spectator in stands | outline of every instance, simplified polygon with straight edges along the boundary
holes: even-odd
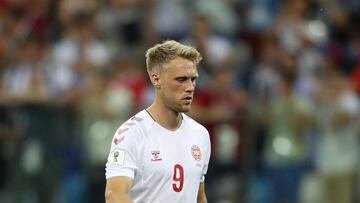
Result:
[[[106,46],[96,37],[96,30],[93,23],[94,16],[87,11],[79,10],[72,15],[72,21],[71,26],[68,31],[68,35],[55,45],[52,51],[52,64],[49,68],[54,74],[51,75],[52,84],[51,85],[52,91],[57,96],[60,103],[71,103],[78,99],[82,90],[87,88],[87,74],[93,71],[98,72],[105,72],[107,66],[110,58],[110,54]]]
[[[195,119],[206,126],[209,131],[212,144],[212,165],[209,172],[212,175],[208,179],[209,183],[209,187],[212,192],[213,198],[218,200],[239,201],[238,191],[240,191],[241,169],[242,158],[244,150],[245,144],[243,128],[244,116],[243,112],[246,99],[245,93],[235,87],[235,76],[234,71],[229,64],[225,64],[213,71],[211,76],[212,80],[210,85],[199,89],[196,94],[190,114]],[[222,190],[218,190],[217,183],[233,175],[236,181],[228,191]]]
[[[308,153],[307,145],[305,136],[310,126],[311,110],[311,106],[308,100],[300,95],[297,95],[294,90],[294,86],[296,79],[296,73],[292,67],[283,67],[280,71],[279,91],[276,97],[271,97],[267,106],[266,110],[262,112],[263,120],[267,126],[268,133],[265,139],[264,158],[264,166],[271,184],[271,189],[274,195],[274,199],[268,202],[296,202],[298,198],[298,192],[300,183],[305,172],[305,169]]]
[[[318,88],[315,112],[316,124],[319,136],[319,140],[315,166],[323,184],[323,201],[327,203],[336,203],[334,202],[350,203],[354,202],[355,196],[355,175],[358,171],[359,161],[359,142],[360,128],[359,124],[360,120],[360,101],[349,81],[348,77],[343,75],[333,64],[332,60],[327,60],[319,76],[319,88]]]

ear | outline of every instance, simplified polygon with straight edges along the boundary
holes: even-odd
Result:
[[[158,89],[161,87],[161,81],[160,76],[159,74],[154,72],[153,74],[152,72],[150,76],[151,80],[151,81],[155,88]]]

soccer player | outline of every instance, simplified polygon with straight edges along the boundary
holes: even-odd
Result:
[[[208,131],[201,125],[183,113],[190,110],[196,82],[198,76],[197,65],[201,59],[199,52],[192,47],[186,46],[175,41],[166,41],[149,49],[146,54],[146,65],[150,79],[156,90],[156,98],[150,107],[141,111],[120,126],[114,136],[106,167],[106,175],[107,179],[105,197],[107,203],[197,203],[207,203],[204,184],[204,176],[207,171],[210,155],[210,141]]]

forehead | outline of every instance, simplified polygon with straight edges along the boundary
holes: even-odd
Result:
[[[169,62],[169,63],[164,64],[164,68],[166,73],[172,75],[179,75],[190,76],[194,76],[198,74],[196,65],[191,61],[180,57],[177,57]]]

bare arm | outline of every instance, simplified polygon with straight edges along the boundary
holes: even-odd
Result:
[[[197,199],[197,203],[207,203],[207,200],[205,192],[205,185],[204,183],[200,183],[198,195]]]
[[[133,202],[128,195],[128,193],[132,185],[132,179],[128,177],[122,176],[118,176],[120,177],[113,177],[108,179],[106,185],[105,197],[106,203],[133,203]]]

